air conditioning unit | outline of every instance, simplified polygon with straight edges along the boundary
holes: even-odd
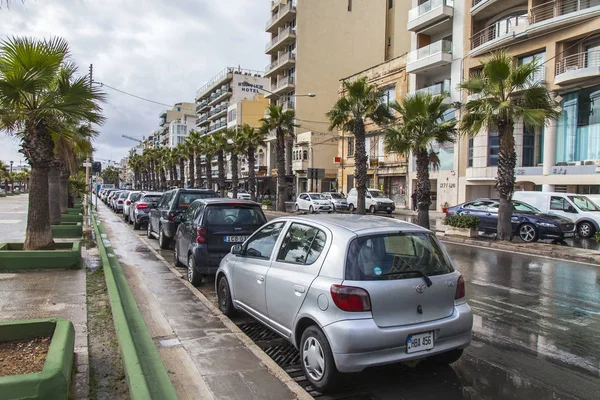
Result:
[[[580,161],[577,161],[573,162],[568,162],[568,165],[571,166],[578,166],[582,165],[582,162]]]
[[[586,160],[582,163],[585,165],[593,165],[600,166],[600,159],[589,159],[591,160]]]

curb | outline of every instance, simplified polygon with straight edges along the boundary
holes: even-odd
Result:
[[[577,248],[576,252],[586,252],[589,254],[577,254],[573,252],[574,247],[557,248],[547,244],[530,246],[533,244],[524,245],[509,243],[505,243],[493,241],[485,241],[458,236],[444,235],[437,235],[440,241],[449,243],[460,244],[509,252],[514,253],[518,253],[542,257],[567,261],[573,261],[596,265],[600,266],[600,252],[581,249]]]
[[[195,287],[187,281],[187,278],[180,272],[149,244],[146,238],[138,236],[139,240],[143,242],[146,246],[176,277],[180,278],[183,283],[221,322],[254,354],[273,376],[285,384],[288,389],[300,400],[312,400],[313,398],[291,377],[243,332],[206,297]]]
[[[92,213],[93,226],[102,261],[114,323],[130,395],[132,399],[144,400],[149,399],[179,399],[159,355],[119,263],[110,245],[106,246],[104,242],[106,235],[101,224],[98,220],[96,213]]]

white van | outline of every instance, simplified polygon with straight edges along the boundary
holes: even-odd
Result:
[[[385,211],[390,215],[395,209],[395,205],[393,201],[385,196],[383,192],[377,189],[369,188],[366,193],[365,208],[374,215],[378,211]],[[349,212],[353,212],[356,208],[357,204],[357,189],[353,187],[348,194],[347,199]]]
[[[544,213],[559,215],[567,218],[576,223],[578,235],[585,238],[593,237],[594,233],[600,231],[600,207],[584,195],[580,195],[568,193],[540,192],[527,191],[518,191],[513,194],[513,199],[529,204],[539,209]]]

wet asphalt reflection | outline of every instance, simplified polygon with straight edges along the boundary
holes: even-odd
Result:
[[[433,369],[422,365],[415,366],[397,365],[373,368],[346,378],[347,385],[360,387],[359,393],[351,398],[370,399],[428,399],[433,398],[458,399],[597,399],[600,392],[600,268],[590,265],[509,253],[455,244],[445,244],[452,259],[465,278],[468,300],[475,314],[472,344],[458,362],[449,367]],[[213,280],[208,280],[199,289],[210,299],[216,303]],[[150,240],[151,246],[170,262],[174,261],[172,250],[160,250],[156,240]],[[141,258],[154,257],[141,242],[134,250]],[[122,238],[125,242],[136,240],[136,235],[145,236],[144,229]],[[115,217],[109,223],[124,223]]]

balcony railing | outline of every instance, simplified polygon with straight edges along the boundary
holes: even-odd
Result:
[[[523,27],[528,25],[528,18],[526,14],[521,16],[515,17],[499,21],[474,34],[471,38],[471,50],[475,49],[498,38],[509,35],[516,31],[518,27]]]
[[[412,95],[423,94],[421,95],[429,94],[433,96],[438,95],[445,94],[449,94],[451,90],[451,85],[450,80],[445,80],[445,81],[437,84],[420,89],[410,93]]]
[[[279,12],[277,14],[273,15],[271,19],[266,23],[266,28],[270,27],[271,25],[284,15],[292,10],[296,10],[296,6],[292,4],[291,0],[288,4],[280,8]]]
[[[295,83],[295,79],[293,76],[289,76],[287,77],[282,79],[278,81],[277,85],[277,89],[279,89],[290,84],[294,84]]]
[[[448,40],[440,40],[429,45],[410,52],[407,58],[407,63],[411,63],[425,58],[432,55],[443,52],[452,53],[452,42]]]
[[[453,7],[454,0],[430,0],[426,2],[421,4],[420,5],[409,10],[408,20],[411,21],[430,11],[442,6],[446,5],[452,7]]]
[[[289,37],[291,35],[296,33],[296,29],[291,27],[289,27],[283,30],[269,42],[267,44],[265,50],[269,50],[273,46]]]
[[[287,110],[292,110],[295,108],[295,104],[293,100],[287,100],[282,103],[282,107],[284,111]]]
[[[222,122],[218,122],[210,126],[209,125],[208,131],[209,133],[217,130],[223,127],[225,127],[227,126],[227,122],[225,121],[220,121]]]
[[[474,7],[480,3],[485,2],[483,1],[488,1],[486,0],[472,0],[472,7]]]
[[[557,1],[550,1],[531,8],[530,13],[531,24],[540,22],[585,9],[597,6],[600,6],[600,0],[561,0]]]
[[[278,66],[283,64],[287,62],[291,59],[291,60],[295,60],[296,56],[295,53],[287,52],[286,52],[276,60],[267,66],[265,70],[268,72],[274,69]]]
[[[556,63],[556,75],[562,74],[566,72],[593,67],[600,67],[600,50],[592,50],[582,53],[574,54],[563,58]]]

